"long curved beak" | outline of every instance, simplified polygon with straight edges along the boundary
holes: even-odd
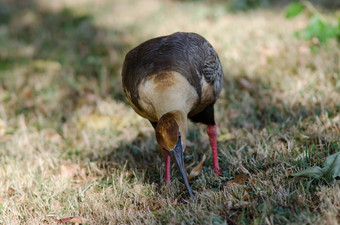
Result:
[[[194,195],[193,194],[187,178],[187,173],[184,166],[183,151],[183,149],[180,134],[177,143],[175,147],[172,151],[169,151],[171,157],[175,158],[178,168],[179,169],[183,179],[185,185],[188,191],[191,198],[192,199],[194,199]]]

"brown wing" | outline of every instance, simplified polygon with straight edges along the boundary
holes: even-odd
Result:
[[[122,73],[122,78],[124,90],[136,107],[139,107],[138,101],[139,97],[138,91],[138,87],[148,76],[161,73],[163,71],[174,71],[179,73],[184,76],[195,89],[200,99],[202,94],[202,77],[208,84],[213,85],[214,93],[214,99],[216,100],[221,90],[223,82],[223,74],[219,59],[215,51],[208,41],[198,34],[192,33],[177,32],[171,35],[156,38],[146,41],[130,51],[125,58]]]

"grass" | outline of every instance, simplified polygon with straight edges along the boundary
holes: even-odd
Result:
[[[283,9],[258,9],[246,12],[230,13],[225,5],[219,1],[209,4],[204,1],[151,1],[147,5],[140,1],[80,1],[48,3],[43,1],[4,1],[0,3],[0,224],[54,224],[59,219],[71,216],[81,216],[90,224],[336,224],[340,222],[340,183],[288,176],[309,166],[321,165],[326,157],[340,150],[340,72],[339,45],[333,41],[313,52],[310,48],[311,43],[296,38],[293,33],[307,24],[308,19],[302,16],[293,21],[285,19]],[[129,107],[122,91],[120,77],[121,66],[126,52],[139,43],[152,37],[179,31],[195,31],[206,37],[215,47],[220,56],[225,75],[224,89],[215,107],[220,136],[219,141],[219,159],[224,176],[219,178],[213,174],[211,152],[204,126],[190,124],[188,135],[189,143],[185,153],[185,162],[198,164],[204,154],[208,155],[202,172],[191,184],[197,198],[192,202],[185,202],[187,195],[176,168],[172,164],[172,183],[168,187],[163,185],[164,173],[162,156],[157,146],[152,127]],[[247,174],[245,181],[237,185],[230,182],[239,174]],[[335,13],[329,12],[327,16],[334,18]]]

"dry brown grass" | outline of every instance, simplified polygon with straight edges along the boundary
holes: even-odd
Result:
[[[334,41],[312,53],[307,42],[294,37],[294,31],[302,28],[308,21],[303,15],[292,21],[284,19],[284,11],[277,9],[260,9],[247,12],[230,13],[220,1],[213,4],[176,1],[117,1],[99,0],[94,4],[87,0],[75,1],[38,1],[22,8],[10,1],[1,4],[11,13],[0,12],[9,21],[0,25],[0,122],[0,224],[54,224],[57,219],[80,215],[90,224],[250,224],[338,224],[340,220],[340,183],[302,178],[290,178],[290,174],[310,166],[322,164],[325,157],[340,150],[340,74],[339,46]],[[171,187],[163,186],[163,161],[150,124],[135,114],[125,101],[120,83],[120,71],[124,56],[130,48],[151,37],[168,34],[179,30],[196,32],[206,37],[215,47],[220,56],[225,75],[225,87],[215,109],[220,132],[219,145],[221,167],[225,176],[217,178],[211,170],[212,160],[204,125],[190,125],[188,136],[189,141],[185,161],[198,163],[205,152],[207,156],[202,173],[191,183],[197,199],[185,203],[186,193],[174,166]],[[247,174],[246,179],[238,184],[230,182],[238,174]],[[71,9],[62,10],[66,5]]]

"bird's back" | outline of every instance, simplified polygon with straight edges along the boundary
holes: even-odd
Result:
[[[215,102],[222,88],[223,80],[223,74],[221,65],[218,57],[215,51],[208,41],[199,35],[194,33],[185,33],[179,32],[171,35],[156,38],[146,41],[130,51],[126,56],[122,72],[122,78],[124,90],[129,100],[137,109],[142,110],[139,101],[140,97],[139,86],[151,77],[157,74],[158,77],[167,76],[168,72],[174,72],[183,76],[196,91],[198,98],[195,104],[199,105],[202,99],[206,98],[205,94],[207,86],[211,87],[211,105]]]

